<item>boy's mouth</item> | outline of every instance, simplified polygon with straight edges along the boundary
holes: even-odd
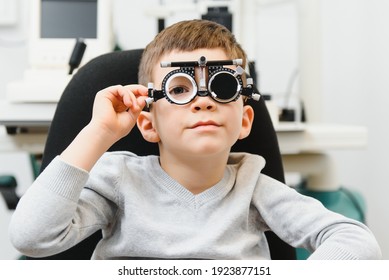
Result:
[[[217,127],[221,126],[219,124],[215,122],[210,120],[211,121],[200,121],[194,124],[191,128],[193,129],[199,127],[215,126]]]

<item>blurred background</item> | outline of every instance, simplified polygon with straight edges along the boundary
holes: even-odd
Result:
[[[200,18],[205,15],[231,24],[230,28],[246,50],[255,70],[257,85],[261,93],[269,95],[279,114],[284,109],[291,109],[276,117],[275,125],[282,139],[286,130],[291,129],[299,142],[298,133],[311,130],[309,124],[324,124],[335,125],[337,132],[328,139],[325,134],[316,136],[324,145],[334,140],[350,141],[350,145],[330,146],[320,149],[320,153],[325,155],[326,163],[317,167],[324,177],[331,172],[329,188],[342,187],[357,192],[362,201],[365,221],[377,238],[381,246],[384,259],[389,259],[389,227],[389,205],[386,201],[389,196],[388,182],[389,166],[389,130],[386,123],[389,119],[389,16],[389,0],[241,0],[219,1],[159,0],[139,1],[112,0],[107,2],[106,15],[112,25],[99,27],[98,34],[104,29],[102,48],[97,48],[96,53],[86,53],[81,65],[94,56],[115,49],[128,49],[143,48],[163,27],[184,19]],[[51,113],[52,107],[33,112],[27,112],[25,107],[43,100],[34,100],[34,90],[27,85],[22,91],[25,95],[16,100],[16,92],[28,77],[29,69],[43,73],[68,71],[68,66],[46,65],[30,56],[45,52],[40,49],[39,32],[33,31],[34,25],[30,23],[39,1],[17,0],[0,0],[0,125],[0,176],[10,174],[17,179],[16,193],[21,196],[37,174],[31,162],[31,153],[38,161],[45,135],[42,131],[29,130],[18,139],[20,130],[12,131],[5,129],[20,117],[12,114],[25,113],[27,119],[46,110]],[[9,243],[7,233],[8,222],[12,211],[0,196],[0,259],[12,259],[20,257]],[[294,154],[285,148],[288,181],[292,186],[305,179],[304,172],[296,172],[293,161],[289,162],[288,154]],[[290,110],[294,112],[293,127],[285,126],[278,122],[281,117],[287,118]],[[61,50],[68,42],[59,41],[58,47],[68,60],[72,50]],[[360,136],[358,144],[353,146],[353,135]],[[21,107],[5,107],[10,103],[22,103]],[[87,52],[94,48],[93,43],[87,43]],[[354,129],[350,137],[347,132],[350,127]],[[48,99],[47,103],[55,104],[55,100]],[[67,82],[65,77],[57,85]],[[52,0],[43,2],[62,2]],[[73,49],[75,41],[70,42]],[[321,191],[325,182],[320,184]]]

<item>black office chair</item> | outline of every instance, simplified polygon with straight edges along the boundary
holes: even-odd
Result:
[[[15,209],[20,198],[19,197],[16,192],[17,183],[16,179],[13,175],[9,175],[8,174],[4,175],[0,175],[0,193],[4,200],[8,209],[10,210],[14,210]]]
[[[59,154],[66,148],[79,132],[90,120],[92,112],[92,107],[95,95],[98,91],[111,85],[119,84],[124,85],[138,83],[137,75],[139,62],[143,49],[114,52],[97,57],[81,68],[74,76],[64,91],[56,110],[49,132],[44,152],[41,171],[50,163],[55,156]],[[243,151],[261,155],[266,159],[267,163],[263,173],[284,182],[284,175],[281,157],[275,132],[263,100],[259,102],[253,102],[252,105],[255,111],[255,119],[251,136],[234,144],[233,151]],[[109,150],[113,151],[120,150],[128,150],[140,155],[158,154],[158,146],[145,141],[136,126],[130,134],[113,145]],[[48,259],[90,259],[96,244],[101,237],[101,232],[99,231],[74,247],[64,252],[54,256],[48,257]],[[266,234],[268,239],[272,259],[295,259],[295,249],[283,242],[272,232]]]

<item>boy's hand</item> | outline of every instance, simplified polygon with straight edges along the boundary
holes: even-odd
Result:
[[[96,128],[101,130],[102,133],[106,133],[107,138],[115,142],[128,134],[135,125],[139,115],[145,105],[145,101],[147,97],[147,88],[141,85],[126,85],[128,86],[115,85],[102,90],[97,93],[94,101],[92,119],[90,125],[92,125]]]
[[[138,116],[145,105],[148,89],[140,85],[118,86],[109,87],[100,91],[96,95],[93,107],[92,119],[88,125],[84,127],[72,142],[61,154],[61,158],[68,163],[85,170],[89,172],[102,154],[108,150],[111,145],[129,133],[136,123]]]

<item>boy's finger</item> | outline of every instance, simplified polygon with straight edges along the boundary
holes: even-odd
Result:
[[[133,108],[136,110],[141,110],[141,109],[137,100],[140,96],[138,95],[137,97],[137,89],[135,88],[136,89],[129,87],[124,87],[124,89],[129,93],[126,95],[130,102],[129,101],[128,107]]]
[[[147,99],[148,95],[148,90],[145,86],[141,85],[134,84],[132,85],[127,85],[123,87],[130,91],[132,96],[134,96],[134,100],[133,98],[132,101],[134,105],[132,105],[137,107],[134,109],[141,110],[145,107],[146,104],[145,101]]]
[[[147,87],[146,87],[142,85],[136,84],[133,84],[129,85],[125,85],[124,88],[128,89],[136,96],[146,96],[148,95],[148,91]]]
[[[129,89],[124,88],[124,87],[121,86],[117,88],[117,93],[121,98],[122,101],[125,106],[130,107],[131,107],[133,102],[132,97],[133,96],[134,96]]]

